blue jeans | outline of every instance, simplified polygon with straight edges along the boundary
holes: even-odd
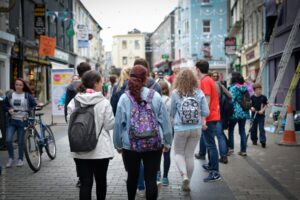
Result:
[[[24,148],[24,134],[25,136],[24,128],[26,125],[26,123],[27,122],[18,120],[11,119],[8,121],[8,125],[6,133],[6,138],[7,148],[9,156],[9,158],[14,159],[13,139],[13,138],[15,131],[17,131],[18,145],[19,158],[17,159],[23,160]]]
[[[144,166],[142,161],[141,160],[139,173],[138,184],[138,190],[145,190],[144,174]]]
[[[218,121],[220,122],[217,122],[217,130],[216,134],[218,141],[219,152],[220,156],[227,156],[228,150],[225,135],[223,130],[222,121]],[[206,146],[204,141],[203,134],[202,134],[200,139],[199,148],[199,155],[204,156],[206,155]]]
[[[229,127],[228,131],[229,137],[229,148],[234,149],[234,128],[237,123],[238,123],[239,127],[239,132],[241,140],[240,144],[240,151],[242,152],[246,152],[246,134],[245,129],[246,119],[231,119],[229,123]]]
[[[219,168],[218,153],[217,148],[215,142],[215,137],[217,134],[218,130],[217,126],[218,122],[207,122],[207,129],[202,131],[203,139],[202,139],[204,142],[208,152],[209,163],[208,164],[211,171],[215,171],[219,172]],[[200,139],[200,145],[201,143],[201,137]]]
[[[259,137],[260,143],[266,143],[266,137],[264,127],[265,116],[263,115],[256,115],[255,120],[254,118],[253,123],[251,129],[251,139],[253,142],[257,142],[258,139],[257,134],[257,125],[259,128],[259,133],[260,133]]]

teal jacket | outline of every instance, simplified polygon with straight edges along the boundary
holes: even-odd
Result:
[[[248,92],[248,89],[246,85],[236,84],[235,84],[231,86],[229,90],[232,96],[232,101],[234,109],[234,112],[231,118],[232,119],[238,119],[236,120],[243,119],[248,119],[250,118],[250,114],[249,111],[244,111],[240,104],[241,100],[242,102],[242,97],[244,92]]]

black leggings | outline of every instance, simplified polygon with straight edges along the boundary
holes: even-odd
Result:
[[[170,168],[171,161],[170,158],[170,154],[171,150],[167,151],[169,152],[165,152],[163,153],[164,163],[163,174],[163,178],[167,178],[168,177],[168,173]]]
[[[106,179],[108,166],[109,164],[109,159],[75,159],[77,164],[79,177],[81,182],[80,193],[79,191],[80,200],[91,200],[91,196],[93,184],[93,179],[95,176],[96,186],[96,192],[97,200],[105,200],[106,196],[107,184]]]
[[[134,200],[135,198],[136,193],[139,174],[140,164],[142,159],[144,166],[144,174],[146,189],[146,199],[149,200],[156,200],[158,196],[158,190],[156,182],[157,170],[159,167],[161,157],[162,153],[162,150],[147,152],[143,152],[141,153],[133,151],[123,149],[123,160],[128,173],[127,182],[127,186],[128,200]]]

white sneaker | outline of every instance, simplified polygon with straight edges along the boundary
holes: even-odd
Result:
[[[19,159],[16,166],[18,167],[22,167],[24,165],[23,161]]]
[[[145,190],[137,190],[137,197],[142,198],[146,197],[145,196]]]
[[[6,168],[11,168],[13,164],[13,159],[9,158],[9,159],[6,165]]]
[[[190,191],[190,187],[189,184],[190,182],[187,176],[183,176],[182,186],[182,190],[186,192]]]

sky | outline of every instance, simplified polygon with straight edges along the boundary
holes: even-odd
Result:
[[[120,34],[127,34],[127,32],[132,30],[135,28],[143,32],[153,32],[160,24],[164,19],[177,5],[178,0],[80,0],[100,25],[103,29],[100,34],[105,46],[105,51],[110,51],[112,44],[112,36]]]

